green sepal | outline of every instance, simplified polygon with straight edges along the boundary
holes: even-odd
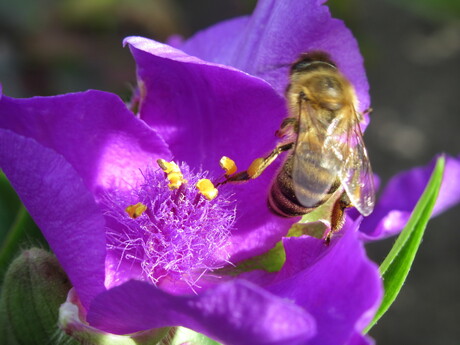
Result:
[[[223,275],[236,276],[245,272],[257,270],[264,270],[268,272],[276,272],[280,270],[284,264],[286,259],[286,255],[284,247],[282,242],[280,241],[271,249],[265,253],[262,254],[243,261],[239,263],[235,266],[229,266],[215,271],[219,274]]]
[[[374,318],[364,332],[367,333],[387,311],[398,295],[406,279],[420,244],[426,227],[435,204],[442,181],[445,163],[444,157],[440,157],[437,162],[430,179],[423,193],[414,209],[408,222],[398,237],[389,253],[380,266],[380,272],[383,279],[384,287],[384,294],[382,302]]]
[[[190,329],[183,327],[177,327],[164,341],[159,344],[162,345],[185,345],[183,344],[192,345],[219,345],[221,344],[209,338],[202,334],[196,332]]]

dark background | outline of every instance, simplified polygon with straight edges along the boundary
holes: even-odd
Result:
[[[436,153],[443,152],[455,155],[460,153],[460,21],[460,1],[454,0],[386,0],[332,0],[330,4],[334,16],[345,20],[357,38],[364,56],[370,84],[373,111],[371,124],[366,133],[365,138],[374,169],[385,182],[396,173],[414,166],[426,164]],[[135,66],[128,50],[121,47],[121,40],[128,35],[142,35],[163,41],[171,34],[178,33],[186,37],[197,31],[221,20],[252,12],[255,1],[124,0],[17,0],[0,2],[0,80],[5,94],[16,97],[59,94],[93,88],[114,92],[128,99],[135,81]],[[371,332],[378,344],[460,344],[460,338],[460,208],[457,206],[429,223],[427,232],[408,279],[396,302]],[[368,245],[369,255],[377,262],[381,262],[393,243],[392,239]]]

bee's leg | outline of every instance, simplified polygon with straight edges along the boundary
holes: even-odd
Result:
[[[345,222],[345,212],[344,212],[346,208],[351,207],[351,203],[345,191],[340,198],[338,198],[333,207],[331,215],[331,228],[326,237],[325,242],[328,246],[332,237],[336,232],[340,231],[343,226]]]
[[[254,179],[261,175],[264,170],[272,163],[273,163],[280,154],[293,148],[295,142],[289,142],[291,143],[283,144],[278,146],[268,155],[264,158],[258,158],[253,161],[247,171],[248,174],[251,179]]]
[[[298,122],[297,118],[293,117],[286,117],[281,124],[280,128],[276,131],[275,135],[281,138],[288,134],[288,132],[292,129],[294,129],[294,131],[298,130],[295,128],[298,126]]]
[[[254,179],[261,175],[262,173],[280,154],[293,148],[295,142],[291,142],[276,147],[270,154],[263,158],[258,158],[253,161],[247,170],[234,174],[230,176],[223,182],[218,185],[224,184],[228,182],[245,182],[251,179]]]

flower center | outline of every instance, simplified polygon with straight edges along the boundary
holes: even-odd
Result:
[[[235,205],[225,193],[217,197],[217,191],[209,180],[205,179],[207,173],[200,172],[194,175],[184,163],[180,166],[160,160],[160,169],[149,168],[142,172],[143,180],[140,184],[129,191],[114,190],[107,193],[103,199],[102,205],[107,223],[106,231],[108,255],[119,261],[115,266],[118,271],[129,267],[139,271],[141,276],[135,278],[147,280],[158,286],[168,289],[169,284],[177,285],[183,283],[194,291],[198,286],[198,280],[209,273],[229,263],[227,249],[230,232],[235,219]],[[117,272],[117,277],[123,273]]]

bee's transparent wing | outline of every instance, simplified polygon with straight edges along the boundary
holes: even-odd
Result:
[[[336,182],[335,177],[340,170],[342,163],[334,152],[329,151],[325,148],[331,123],[321,120],[325,118],[324,109],[316,109],[307,101],[304,100],[299,102],[299,131],[293,158],[292,179],[295,195],[300,204],[308,208],[313,208],[324,202],[328,193]]]
[[[352,111],[350,119],[345,116],[341,119],[343,126],[337,126],[345,129],[345,134],[340,130],[334,132],[335,139],[331,140],[331,146],[336,146],[334,149],[341,152],[343,159],[343,163],[339,173],[339,178],[353,206],[357,208],[360,213],[365,216],[369,215],[373,210],[375,202],[375,195],[373,175],[370,163],[364,143],[357,114],[352,106],[348,111]]]

